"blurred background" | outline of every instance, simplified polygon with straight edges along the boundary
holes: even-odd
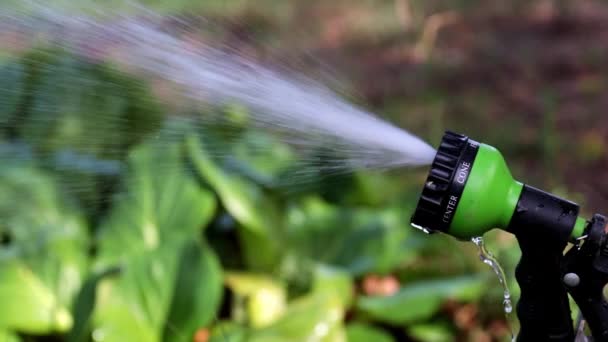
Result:
[[[183,119],[188,111],[166,85],[120,72],[103,61],[94,61],[45,46],[24,44],[16,33],[4,30],[0,39],[0,341],[355,341],[509,341],[511,327],[517,332],[516,318],[503,315],[501,287],[491,270],[480,262],[474,244],[439,235],[428,236],[409,227],[409,219],[426,176],[427,168],[337,173],[312,172],[298,182],[283,181],[298,167],[288,145],[246,124],[247,110],[238,104],[199,111],[220,111],[226,121],[200,126]],[[608,104],[608,4],[602,1],[361,0],[357,1],[196,0],[140,1],[167,18],[167,25],[186,25],[193,41],[226,46],[258,62],[312,75],[356,103],[436,145],[447,128],[500,148],[516,178],[581,203],[587,217],[608,207],[608,178],[601,177],[607,166],[608,125],[604,111]],[[515,239],[506,233],[491,232],[485,241],[503,266],[516,299],[518,290],[512,272],[520,256]]]

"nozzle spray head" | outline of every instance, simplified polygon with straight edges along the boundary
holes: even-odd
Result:
[[[412,218],[412,226],[428,232],[443,232],[460,239],[468,239],[479,236],[494,228],[500,228],[513,232],[515,225],[519,226],[533,224],[544,226],[557,225],[561,236],[570,237],[574,226],[584,226],[585,220],[577,221],[578,213],[577,205],[523,184],[514,180],[500,152],[491,146],[474,141],[466,136],[447,131],[439,146],[421,195],[418,205]]]

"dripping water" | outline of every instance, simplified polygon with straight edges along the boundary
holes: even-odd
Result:
[[[506,276],[503,269],[493,254],[486,249],[485,243],[482,237],[475,237],[470,240],[477,246],[480,260],[485,264],[491,267],[498,279],[503,289],[503,308],[507,324],[511,334],[511,340],[514,341],[515,337],[514,333],[510,324],[510,315],[513,311],[513,307],[511,298],[511,294],[506,280]]]

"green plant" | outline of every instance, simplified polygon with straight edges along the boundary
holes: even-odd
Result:
[[[331,183],[320,174],[308,179],[311,186],[301,191],[285,192],[285,175],[298,165],[296,152],[275,137],[247,126],[246,111],[236,105],[226,109],[229,118],[237,118],[242,127],[224,138],[220,128],[172,115],[162,117],[163,108],[152,99],[146,86],[103,65],[93,64],[58,51],[35,51],[0,68],[0,89],[11,89],[2,103],[0,190],[0,341],[35,341],[49,336],[68,341],[191,341],[195,335],[213,341],[395,341],[407,335],[428,341],[457,332],[457,326],[445,323],[451,313],[443,308],[446,301],[471,302],[488,295],[486,275],[476,275],[475,255],[441,261],[451,272],[418,272],[416,267],[433,270],[450,240],[424,239],[406,225],[416,195],[403,191],[377,191],[378,185],[389,188],[409,189],[393,176],[356,172],[348,183]],[[363,285],[370,274],[392,278],[400,286],[388,296],[370,292]]]

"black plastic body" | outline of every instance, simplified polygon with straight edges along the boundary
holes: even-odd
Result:
[[[574,331],[566,288],[562,281],[562,273],[563,251],[567,244],[578,215],[579,207],[575,204],[529,186],[525,185],[508,229],[517,237],[522,253],[522,257],[516,269],[516,278],[521,288],[521,296],[517,306],[517,313],[521,326],[517,341],[559,341],[570,342],[574,340]]]
[[[572,295],[592,332],[595,342],[608,342],[608,303],[603,294],[603,288],[608,282],[608,233],[607,228],[608,220],[603,215],[595,215],[592,220],[587,231],[587,237],[581,248],[572,248],[565,256],[566,261],[562,274],[575,273],[580,279],[580,284],[568,288],[568,292]]]

